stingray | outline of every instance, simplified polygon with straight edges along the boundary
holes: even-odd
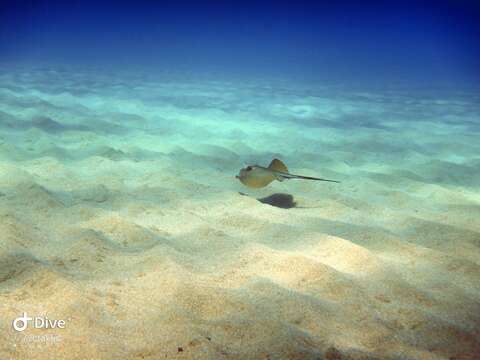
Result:
[[[236,177],[245,185],[252,188],[263,188],[275,180],[277,180],[281,182],[288,179],[296,179],[311,180],[340,183],[339,181],[313,177],[290,174],[285,164],[281,161],[277,159],[273,159],[268,167],[265,167],[257,165],[251,165],[241,169],[239,173]]]

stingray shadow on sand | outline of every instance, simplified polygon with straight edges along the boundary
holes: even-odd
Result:
[[[292,195],[284,193],[276,193],[263,198],[258,198],[256,199],[262,203],[281,208],[286,209],[294,208],[297,205]]]
[[[292,195],[284,193],[277,193],[261,198],[257,198],[258,201],[264,204],[266,204],[280,208],[287,209],[295,208],[297,205]],[[248,196],[247,194],[239,192],[242,195]]]

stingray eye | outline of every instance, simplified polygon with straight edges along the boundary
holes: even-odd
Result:
[[[246,169],[246,171],[251,171],[252,170],[252,166],[247,166]]]

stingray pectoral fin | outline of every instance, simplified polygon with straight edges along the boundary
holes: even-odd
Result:
[[[281,161],[277,159],[273,159],[269,165],[267,169],[279,172],[287,173],[289,172],[288,169],[285,164]]]

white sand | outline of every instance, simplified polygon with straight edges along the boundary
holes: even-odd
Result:
[[[177,75],[105,74],[68,70],[2,69],[0,81],[0,359],[476,359],[480,353],[480,101],[472,94],[353,91],[261,80],[197,79]],[[342,184],[290,181],[255,190],[244,188],[233,176],[246,163],[267,164],[275,156],[285,161],[292,172],[341,180]],[[66,320],[65,329],[32,329],[16,333],[11,320],[23,314]]]

